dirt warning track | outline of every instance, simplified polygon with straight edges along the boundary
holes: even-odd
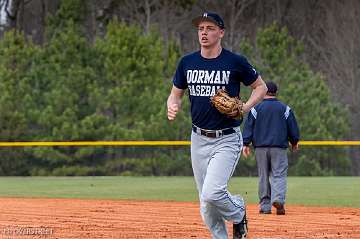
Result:
[[[18,239],[33,238],[57,238],[61,239],[78,238],[211,238],[202,222],[199,214],[198,203],[186,202],[133,201],[121,200],[96,200],[62,199],[0,198],[0,238],[14,238]],[[324,238],[328,239],[335,238],[360,239],[360,209],[351,208],[308,207],[287,205],[286,216],[268,215],[259,215],[257,205],[248,205],[249,228],[250,232],[249,238],[253,239]],[[228,224],[229,233],[231,239],[231,224]]]

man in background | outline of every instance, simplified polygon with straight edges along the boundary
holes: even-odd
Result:
[[[274,82],[270,81],[266,83],[268,90],[262,102],[251,109],[244,126],[243,137],[244,142],[243,153],[246,158],[250,155],[250,143],[255,149],[255,158],[257,163],[259,179],[258,191],[260,208],[260,214],[271,214],[271,209],[273,205],[276,209],[276,215],[285,215],[285,199],[287,187],[287,177],[288,163],[287,150],[290,141],[292,151],[298,150],[299,131],[296,119],[294,114],[290,107],[280,101],[276,98],[277,92],[277,86]]]

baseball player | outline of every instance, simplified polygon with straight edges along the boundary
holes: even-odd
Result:
[[[252,144],[255,149],[255,157],[257,162],[259,179],[258,191],[260,208],[259,213],[264,214],[271,214],[272,204],[276,209],[276,215],[285,215],[285,198],[287,183],[287,173],[288,165],[287,150],[290,141],[292,150],[298,150],[299,130],[295,116],[291,108],[280,101],[276,98],[277,90],[277,86],[273,81],[266,82],[268,91],[263,101],[251,109],[244,126],[244,144],[243,153],[246,158],[250,153],[249,145]]]
[[[247,223],[245,205],[242,197],[232,195],[228,190],[228,182],[232,175],[239,159],[243,143],[239,126],[242,122],[219,112],[210,102],[210,97],[215,95],[217,89],[224,89],[233,97],[239,95],[241,82],[253,89],[251,96],[243,106],[242,110],[247,112],[265,96],[267,90],[265,84],[256,70],[250,65],[245,57],[233,53],[221,47],[221,41],[225,32],[224,20],[216,13],[207,12],[191,21],[197,29],[200,50],[182,57],[178,65],[173,80],[173,86],[167,101],[168,119],[174,120],[181,107],[181,100],[187,88],[191,105],[192,126],[191,143],[191,157],[193,172],[199,195],[201,216],[210,231],[213,238],[228,238],[225,220],[233,221],[233,238],[246,238],[247,232]]]

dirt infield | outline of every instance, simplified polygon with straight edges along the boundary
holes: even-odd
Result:
[[[57,199],[33,199],[11,198],[0,198],[0,238],[59,238],[63,239],[74,238],[210,238],[210,237],[199,216],[197,203],[145,201],[103,200]],[[287,206],[287,215],[283,216],[271,215],[259,215],[257,205],[249,205],[248,211],[250,234],[251,239],[320,238],[360,238],[360,209],[350,208],[335,208],[291,206]],[[228,224],[230,234],[232,225]]]

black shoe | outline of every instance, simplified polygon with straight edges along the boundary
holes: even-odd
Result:
[[[233,224],[233,239],[246,239],[248,231],[248,224],[246,216],[246,212],[241,222],[237,224]]]
[[[276,214],[279,215],[285,215],[285,210],[284,205],[278,202],[273,202],[273,204],[272,204],[276,209]]]
[[[267,211],[260,209],[259,212],[261,214],[271,214],[272,213],[271,210]]]

